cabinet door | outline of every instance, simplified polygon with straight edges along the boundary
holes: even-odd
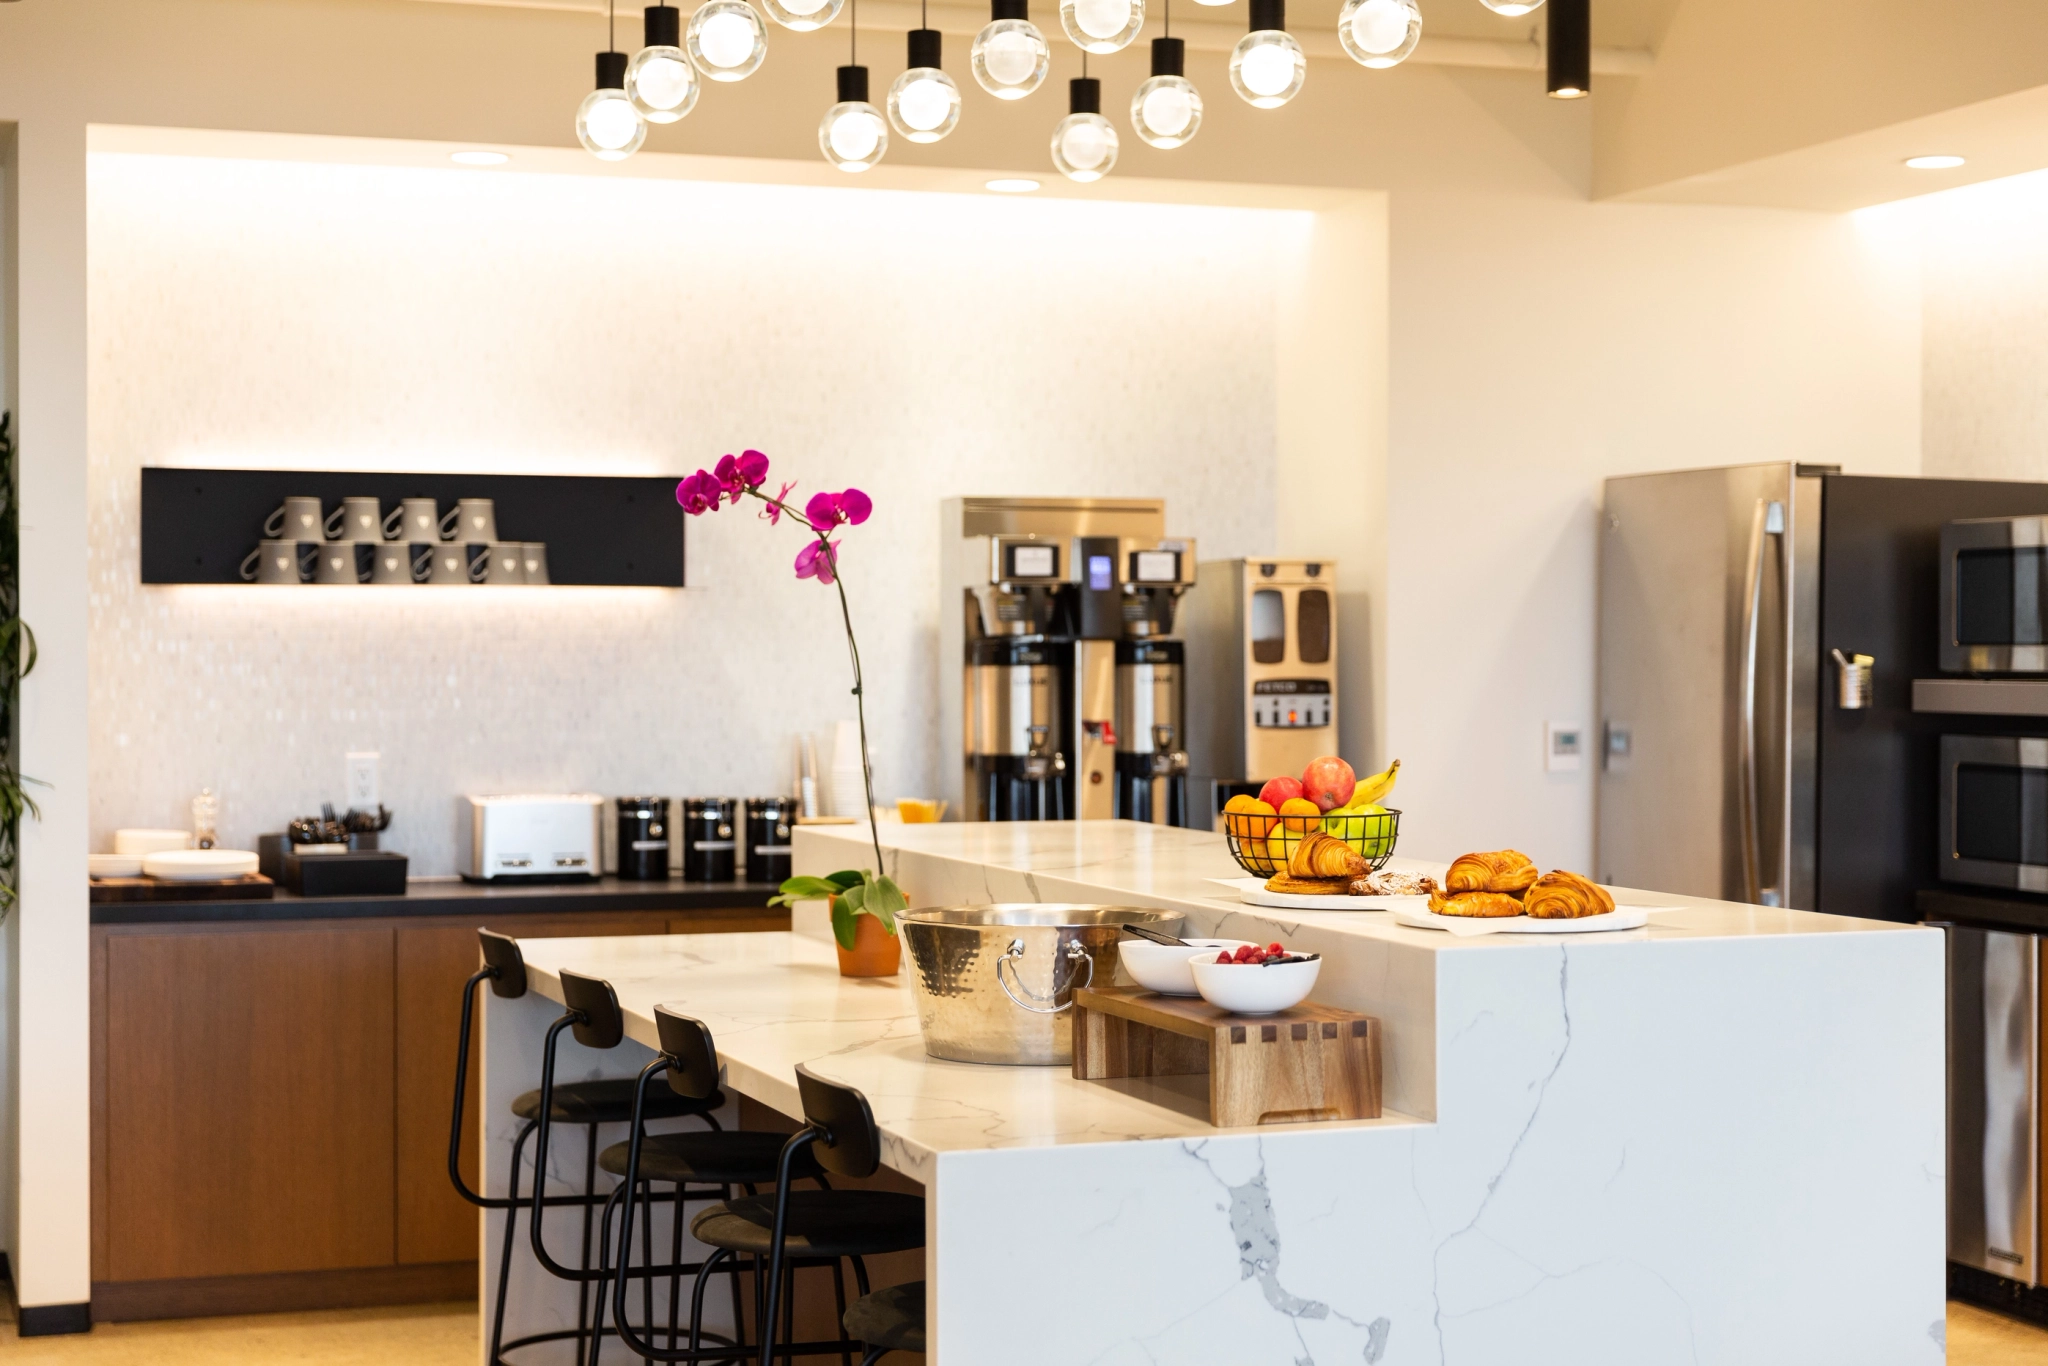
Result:
[[[392,1145],[393,945],[391,929],[266,927],[109,935],[106,946],[107,1273],[116,1282],[389,1265],[394,1249],[394,1169]]]

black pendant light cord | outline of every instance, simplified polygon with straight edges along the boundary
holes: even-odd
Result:
[[[849,65],[857,66],[857,18],[858,0],[851,0],[850,9],[850,54]]]
[[[1163,9],[1163,36],[1171,37],[1170,0],[1164,0]]]
[[[608,7],[608,51],[616,51],[615,27],[616,17],[616,0],[610,0]]]

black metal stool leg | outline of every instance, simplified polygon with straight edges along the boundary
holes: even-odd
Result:
[[[835,1325],[843,1325],[848,1307],[846,1297],[842,1263],[835,1259],[832,1265],[837,1313]],[[853,1366],[850,1349],[841,1349],[842,1366]],[[837,1330],[843,1333],[843,1327]]]
[[[528,1121],[517,1136],[511,1155],[508,1195],[512,1203],[505,1210],[506,1223],[501,1255],[493,1319],[491,1346],[488,1366],[503,1366],[501,1357],[509,1275],[516,1228],[521,1168],[524,1146],[536,1127],[534,1121]]]
[[[586,1349],[589,1312],[587,1302],[588,1284],[579,1282],[577,1286],[578,1302],[578,1329],[577,1366],[590,1366]],[[587,1142],[585,1181],[582,1192],[586,1198],[594,1195],[595,1188],[598,1128],[595,1124],[585,1125]],[[594,1208],[585,1202],[581,1227],[581,1240],[578,1270],[587,1271],[590,1267],[590,1246],[593,1229]]]

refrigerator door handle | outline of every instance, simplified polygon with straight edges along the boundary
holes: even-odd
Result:
[[[1759,498],[1753,515],[1749,547],[1742,627],[1743,668],[1739,739],[1740,754],[1739,821],[1745,897],[1752,904],[1778,905],[1783,903],[1782,887],[1762,885],[1762,823],[1757,715],[1759,683],[1761,615],[1765,556],[1776,536],[1781,568],[1786,516],[1783,502]],[[1781,594],[1789,590],[1784,573],[1778,575]],[[1785,618],[1786,604],[1781,604],[1780,621]]]

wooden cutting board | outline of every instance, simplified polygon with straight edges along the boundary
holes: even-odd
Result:
[[[1379,1117],[1381,1113],[1381,1023],[1374,1017],[1308,1002],[1268,1016],[1237,1016],[1196,997],[1167,996],[1134,987],[1083,988],[1074,991],[1073,1077],[1086,1080],[1208,1074],[1210,1122],[1221,1127]]]
[[[274,899],[275,886],[272,880],[260,874],[249,874],[231,879],[199,881],[166,880],[146,877],[93,879],[90,883],[89,903],[144,902],[175,902]]]

